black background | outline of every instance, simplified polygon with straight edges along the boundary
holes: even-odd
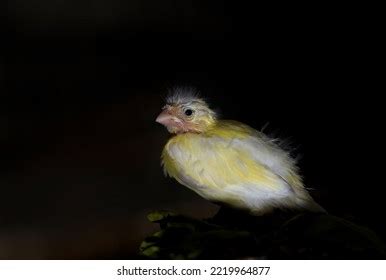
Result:
[[[361,7],[295,6],[256,6],[218,1],[74,1],[60,2],[14,0],[9,3],[6,29],[2,42],[4,48],[0,113],[0,151],[2,163],[0,173],[0,258],[135,258],[140,240],[155,229],[144,218],[150,210],[163,208],[197,217],[208,217],[216,211],[216,207],[171,180],[164,178],[159,163],[160,152],[168,136],[166,130],[154,121],[161,108],[168,87],[179,85],[196,86],[215,108],[219,108],[224,118],[239,120],[259,129],[269,122],[267,131],[283,138],[291,138],[297,154],[301,156],[300,165],[307,186],[314,189],[311,195],[331,213],[370,227],[381,236],[385,236],[382,161],[378,163],[382,150],[381,99],[378,45],[375,27]]]

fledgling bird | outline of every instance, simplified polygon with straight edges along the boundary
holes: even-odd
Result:
[[[155,121],[165,126],[170,133],[175,134],[168,141],[163,150],[161,160],[165,174],[176,179],[179,183],[191,189],[207,200],[239,209],[246,210],[253,215],[262,215],[271,211],[276,208],[308,210],[314,212],[325,212],[325,210],[314,201],[305,188],[299,175],[296,160],[292,158],[286,150],[282,148],[275,139],[271,139],[263,133],[237,121],[222,120],[193,89],[178,88],[171,91],[166,100],[166,104]]]

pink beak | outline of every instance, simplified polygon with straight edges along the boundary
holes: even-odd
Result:
[[[173,122],[173,117],[168,109],[164,109],[158,116],[155,121],[165,126],[171,125]]]

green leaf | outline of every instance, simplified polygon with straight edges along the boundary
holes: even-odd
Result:
[[[152,212],[147,215],[147,219],[151,222],[159,222],[165,219],[166,219],[171,216],[176,216],[172,213],[167,211],[156,211]]]

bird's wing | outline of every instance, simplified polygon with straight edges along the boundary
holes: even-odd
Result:
[[[274,140],[248,126],[238,122],[232,121],[222,121],[220,125],[215,129],[211,131],[206,139],[206,143],[202,147],[204,148],[208,146],[216,151],[217,156],[225,155],[231,158],[226,159],[236,164],[240,163],[248,168],[249,174],[260,171],[272,174],[267,177],[278,177],[282,180],[287,181],[291,181],[291,176],[296,175],[297,171],[295,160],[291,158],[289,154],[278,146]]]
[[[258,185],[274,189],[281,187],[288,187],[284,179],[268,166],[260,155],[255,155],[262,152],[257,152],[253,143],[250,143],[248,138],[242,139],[238,138],[228,139],[220,139],[213,138],[203,140],[201,155],[202,159],[201,162],[196,162],[196,171],[200,171],[198,175],[212,180],[212,183],[218,187],[241,183],[252,185]]]

